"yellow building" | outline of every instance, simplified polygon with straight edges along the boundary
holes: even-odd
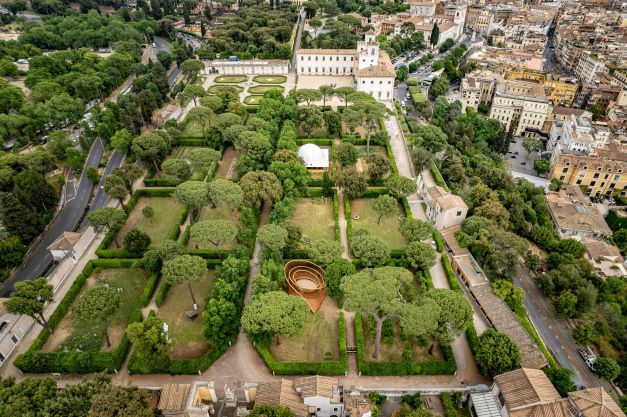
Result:
[[[552,74],[546,74],[537,71],[533,71],[523,68],[514,68],[507,71],[504,78],[508,80],[516,80],[534,82],[540,83],[544,86],[547,98],[552,101],[554,105],[571,106],[578,92],[578,84],[576,80],[572,79],[560,79],[554,78]]]
[[[589,156],[575,153],[560,153],[555,156],[551,171],[551,179],[557,179],[568,184],[581,186],[586,194],[593,196],[607,196],[619,194],[623,196],[627,196],[627,154],[614,143],[607,146],[607,149],[597,149],[595,154]]]

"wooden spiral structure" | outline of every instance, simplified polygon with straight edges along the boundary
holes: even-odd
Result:
[[[324,279],[324,270],[314,263],[304,260],[291,260],[285,264],[284,271],[289,293],[293,295],[303,297],[308,304],[311,311],[315,313],[319,309],[327,295]]]

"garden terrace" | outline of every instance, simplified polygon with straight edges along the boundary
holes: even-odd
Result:
[[[129,202],[129,210],[131,210],[125,224],[120,231],[117,236],[111,243],[111,248],[119,248],[123,241],[125,235],[132,229],[137,229],[147,234],[151,240],[151,247],[155,247],[165,240],[177,238],[179,233],[180,219],[187,210],[172,198],[168,196],[161,196],[157,197],[149,196],[144,197],[140,197],[136,204],[131,208]],[[149,219],[143,216],[142,211],[145,206],[151,206],[154,210],[154,214],[153,218]]]
[[[162,282],[161,287],[158,291],[159,304],[157,314],[168,326],[169,330],[168,334],[172,342],[172,351],[171,358],[176,359],[188,359],[201,357],[209,348],[209,344],[203,333],[201,317],[213,283],[215,271],[209,270],[206,279],[190,284],[199,308],[199,316],[191,319],[187,315],[187,311],[192,310],[192,302],[188,286],[184,283],[172,285]]]
[[[213,85],[208,88],[207,91],[210,94],[217,94],[222,91],[229,90],[233,88],[238,92],[240,93],[244,91],[244,89],[242,86],[235,84],[223,84],[221,85]]]
[[[393,250],[404,249],[406,245],[405,239],[399,229],[400,219],[405,216],[400,205],[398,205],[398,211],[397,215],[388,217],[383,216],[378,225],[377,222],[379,216],[370,205],[374,199],[370,198],[360,198],[358,199],[350,200],[350,212],[351,216],[350,220],[353,234],[358,230],[365,229],[374,236],[378,237],[388,245]]]
[[[130,343],[124,332],[126,324],[142,320],[141,307],[148,304],[157,285],[158,275],[148,273],[140,269],[130,269],[135,261],[131,259],[96,259],[88,262],[48,320],[54,334],[43,328],[28,350],[16,358],[15,365],[24,372],[37,373],[59,372],[80,374],[96,372],[112,372],[120,367],[130,347]],[[112,344],[112,349],[101,348],[103,339],[96,339],[91,348],[64,352],[59,348],[70,337],[75,329],[72,310],[78,297],[84,293],[87,288],[105,284],[121,288],[120,297],[120,305],[108,324],[108,330]],[[79,331],[83,332],[84,327],[82,323]]]
[[[336,236],[335,232],[336,224],[336,216],[334,212],[333,199],[320,196],[321,197],[303,198],[299,199],[295,205],[292,220],[302,228],[303,236],[313,241],[323,239],[334,240]]]

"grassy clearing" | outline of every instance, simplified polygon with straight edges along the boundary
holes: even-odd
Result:
[[[210,94],[217,94],[222,91],[229,90],[233,88],[239,93],[243,92],[244,88],[241,86],[236,84],[232,85],[228,84],[223,84],[225,85],[214,85],[208,88],[207,92]]]
[[[243,100],[243,103],[247,105],[259,105],[260,100],[263,98],[263,95],[248,95],[250,96],[246,96]]]
[[[169,327],[169,335],[172,340],[173,351],[172,356],[177,359],[182,359],[200,357],[209,347],[202,331],[202,319],[201,315],[192,320],[187,317],[186,311],[193,309],[192,301],[188,286],[187,284],[177,284],[170,287],[164,302],[160,307],[158,311],[158,315]],[[206,279],[198,282],[190,283],[200,311],[204,311],[204,303],[210,292],[214,277],[214,271],[210,270]]]
[[[362,317],[360,321],[357,317],[356,320],[356,325],[362,324],[364,338],[365,356],[368,361],[403,361],[403,350],[411,351],[411,359],[414,361],[439,360],[443,360],[443,353],[439,344],[435,341],[426,339],[411,337],[405,340],[401,340],[398,322],[391,320],[388,325],[384,325],[384,331],[382,332],[380,357],[376,359],[372,357],[374,350],[374,327],[370,330],[367,319]],[[386,333],[386,326],[388,326],[388,333]]]
[[[313,240],[326,239],[335,240],[335,223],[333,205],[333,199],[326,198],[326,203],[321,196],[315,198],[306,198],[300,199],[296,202],[294,213],[292,220],[301,226],[303,232],[303,236]]]
[[[279,361],[308,362],[320,362],[326,360],[335,360],[339,359],[339,344],[337,324],[338,320],[338,312],[337,305],[327,296],[321,308],[317,313],[309,315],[308,319],[302,331],[297,335],[290,337],[279,336],[279,344],[274,341],[269,349],[275,359]]]
[[[279,90],[282,92],[284,91],[284,87],[279,85],[256,85],[258,86],[253,86],[248,88],[248,92],[252,94],[263,94],[268,91],[273,90]]]
[[[371,205],[372,199],[358,199],[350,201],[351,211],[353,218],[351,219],[354,232],[361,229],[367,229],[372,235],[376,236],[388,244],[391,249],[404,249],[407,243],[399,230],[399,216],[402,216],[402,208],[398,204],[398,215],[390,217],[383,217],[378,225],[377,222],[379,215],[372,209]],[[357,215],[359,219],[355,219]]]
[[[111,347],[107,347],[104,338],[100,339],[101,345],[99,350],[106,351],[114,350],[120,343],[124,334],[129,318],[136,309],[141,307],[140,297],[149,276],[149,272],[139,269],[129,269],[96,269],[79,294],[66,315],[44,346],[43,351],[49,352],[59,348],[62,343],[69,342],[68,338],[84,337],[90,334],[97,334],[102,335],[102,325],[98,324],[75,323],[73,314],[73,310],[81,296],[89,289],[99,285],[108,285],[115,288],[120,288],[120,306],[107,324],[107,329],[111,343]]]
[[[248,81],[248,77],[244,75],[220,75],[214,79],[214,82],[219,83],[240,83]]]
[[[283,75],[260,75],[253,77],[253,81],[258,83],[261,84],[281,84],[286,82],[287,81],[287,77]]]
[[[128,218],[124,226],[111,244],[111,248],[116,248],[123,243],[124,236],[132,229],[136,228],[148,234],[151,239],[151,247],[156,247],[158,244],[167,239],[174,226],[177,222],[182,206],[172,198],[168,197],[141,197]],[[154,217],[151,219],[146,219],[142,213],[143,208],[148,205],[154,209]]]

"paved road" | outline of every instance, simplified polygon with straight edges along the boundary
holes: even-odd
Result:
[[[527,311],[540,336],[561,366],[571,369],[574,373],[574,382],[577,387],[596,387],[600,385],[598,380],[585,364],[578,353],[573,339],[568,330],[563,328],[563,323],[556,319],[552,311],[539,291],[523,267],[519,265],[518,272],[513,279],[516,286],[524,289],[526,294],[524,300]]]
[[[300,17],[300,22],[297,31],[295,42],[294,53],[292,58],[291,67],[291,71],[295,73],[296,71],[296,56],[295,51],[301,47],[302,38],[302,34],[306,17],[306,14],[304,10],[301,10]]]
[[[97,168],[104,151],[103,143],[98,138],[92,145],[82,174],[76,188],[69,191],[66,205],[57,215],[48,229],[40,240],[30,252],[28,260],[17,273],[0,287],[0,296],[5,297],[9,295],[15,282],[34,279],[42,276],[53,260],[47,247],[65,231],[74,231],[88,204],[94,186],[86,177],[87,166]],[[70,175],[69,181],[74,181],[74,176]]]
[[[102,173],[100,182],[96,191],[96,193],[89,206],[88,213],[105,206],[110,198],[105,192],[103,188],[106,176],[108,176],[113,170],[121,165],[125,159],[125,155],[114,150],[109,159],[103,173]],[[81,223],[80,227],[86,227],[88,223],[86,216]]]

